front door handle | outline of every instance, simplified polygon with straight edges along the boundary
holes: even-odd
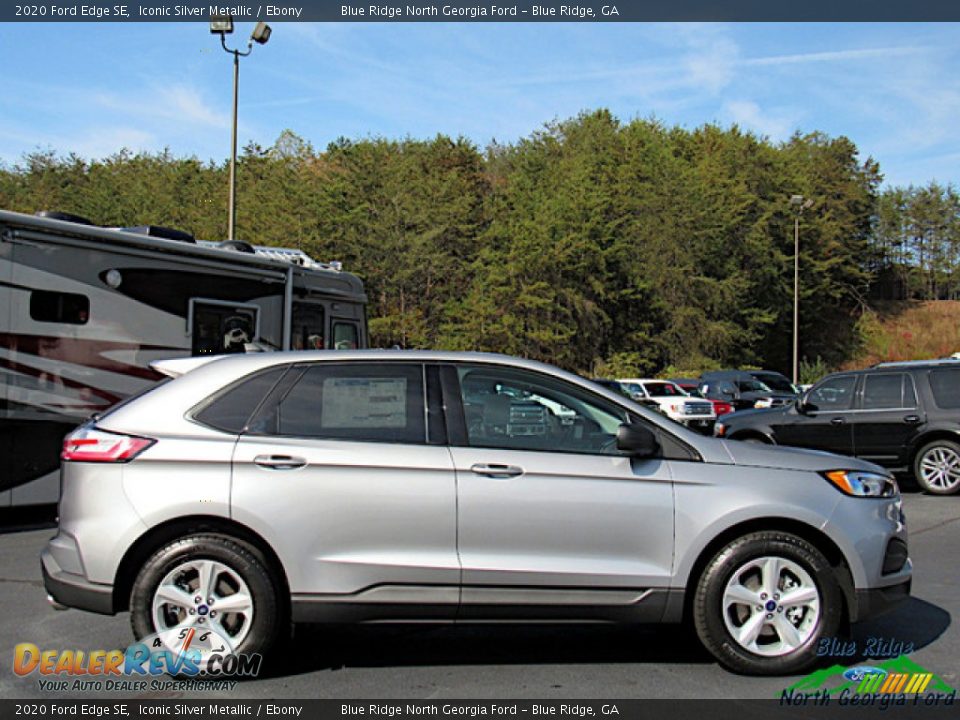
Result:
[[[254,458],[254,464],[265,469],[278,470],[288,470],[300,468],[307,465],[306,458],[284,455],[259,455]]]
[[[914,414],[912,415],[908,415],[903,418],[904,422],[911,424],[915,424],[920,422],[920,417]]]
[[[471,471],[476,474],[494,478],[506,478],[515,477],[523,474],[523,468],[517,466],[498,464],[475,464],[471,466]]]
[[[839,426],[839,425],[843,425],[845,423],[845,419],[841,417],[835,417],[830,421],[832,425]]]

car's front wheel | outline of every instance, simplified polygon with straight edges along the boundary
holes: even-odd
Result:
[[[699,579],[693,605],[695,626],[703,644],[723,665],[737,672],[759,675],[795,674],[816,662],[817,644],[821,638],[833,637],[839,628],[843,606],[841,590],[833,569],[820,551],[802,538],[785,532],[765,531],[748,534],[728,544],[712,558]]]
[[[134,582],[130,601],[131,623],[137,639],[156,635],[161,644],[176,651],[188,636],[197,649],[227,645],[230,652],[266,653],[283,627],[277,585],[262,554],[253,546],[230,536],[206,533],[188,536],[170,543],[157,551],[146,562]]]
[[[926,492],[937,495],[952,495],[960,491],[960,444],[946,439],[940,439],[932,442],[923,447],[917,454],[914,464],[914,474],[918,482]]]

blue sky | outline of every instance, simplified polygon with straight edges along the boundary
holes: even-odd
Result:
[[[865,155],[877,158],[889,184],[960,182],[960,24],[468,24],[277,23],[271,41],[241,63],[240,140],[270,145],[284,128],[290,128],[320,148],[338,137],[464,135],[482,146],[494,138],[504,143],[527,135],[551,120],[606,106],[622,119],[651,116],[690,128],[709,122],[735,124],[778,141],[798,130],[849,136]],[[37,148],[98,158],[124,147],[222,159],[229,153],[231,62],[204,24],[182,23],[0,24],[0,161],[10,165]],[[239,24],[231,41],[246,40],[253,24]]]

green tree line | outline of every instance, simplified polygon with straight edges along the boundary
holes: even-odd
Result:
[[[960,299],[960,194],[951,186],[932,182],[924,187],[891,188],[882,193],[879,199],[875,239],[877,292],[885,298],[895,300],[918,299],[923,300]]]
[[[552,362],[577,371],[600,374],[678,372],[724,366],[789,367],[792,314],[794,193],[814,199],[801,218],[801,355],[836,366],[857,349],[856,322],[877,277],[909,276],[910,288],[955,293],[956,246],[944,247],[939,229],[924,233],[922,260],[912,239],[918,224],[905,220],[907,204],[879,191],[882,178],[877,162],[862,158],[850,139],[811,132],[777,144],[738,129],[708,125],[689,130],[642,118],[625,123],[601,109],[552,124],[519,141],[480,148],[464,138],[339,140],[321,151],[288,130],[269,148],[248,144],[238,162],[238,237],[258,244],[299,247],[320,260],[338,259],[367,283],[371,336],[375,345],[499,351]],[[25,212],[51,208],[76,213],[106,227],[154,223],[184,229],[205,240],[226,236],[227,164],[173,156],[125,151],[97,161],[39,151],[0,171],[0,207]],[[924,192],[910,188],[903,198]]]

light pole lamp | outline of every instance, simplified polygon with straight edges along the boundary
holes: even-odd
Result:
[[[809,209],[813,204],[813,200],[794,193],[790,199],[790,205],[796,208],[794,228],[794,260],[793,313],[792,362],[792,383],[797,386],[799,379],[799,225],[800,217],[804,210]]]
[[[254,42],[263,45],[270,39],[271,29],[265,22],[258,22],[249,39],[247,49],[243,51],[227,48],[225,40],[226,35],[233,32],[233,21],[230,15],[223,16],[213,15],[210,20],[210,33],[220,35],[223,49],[234,56],[232,129],[231,138],[231,156],[229,174],[228,240],[235,240],[236,210],[236,166],[237,144],[238,108],[239,59],[251,54]]]

